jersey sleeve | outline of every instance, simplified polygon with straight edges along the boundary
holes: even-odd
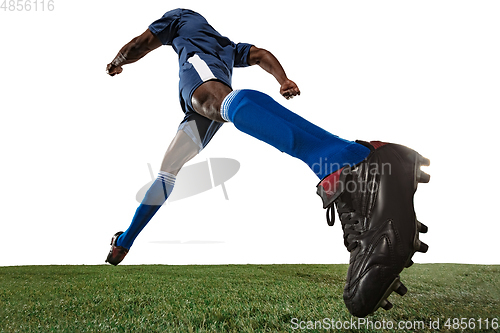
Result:
[[[171,45],[171,44],[177,33],[178,29],[178,25],[180,20],[181,14],[181,9],[176,9],[166,12],[162,17],[151,24],[148,28],[162,43],[164,45]]]
[[[244,43],[237,43],[236,46],[234,63],[234,67],[245,67],[249,66],[248,61],[248,56],[250,48],[254,45],[250,44]]]

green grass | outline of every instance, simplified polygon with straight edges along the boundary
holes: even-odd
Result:
[[[348,265],[261,265],[195,266],[149,266],[44,266],[0,267],[0,332],[255,332],[328,332],[326,329],[292,330],[292,318],[306,322],[320,320],[357,321],[345,308],[341,295]],[[402,273],[402,281],[410,290],[403,298],[393,293],[390,298],[395,307],[389,311],[380,310],[368,318],[373,322],[424,321],[428,326],[429,320],[440,320],[441,331],[463,331],[448,330],[443,326],[447,318],[474,318],[476,329],[464,331],[484,332],[484,320],[480,331],[477,320],[500,318],[500,266],[441,264],[416,264]],[[359,326],[342,332],[364,332],[382,331]],[[434,332],[427,328],[417,332]]]

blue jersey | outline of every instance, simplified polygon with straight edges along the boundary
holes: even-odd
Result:
[[[195,90],[203,83],[210,80],[218,80],[231,87],[233,67],[248,67],[248,55],[252,44],[240,43],[236,44],[226,37],[222,36],[208,23],[204,17],[193,11],[185,9],[176,9],[168,12],[149,26],[149,30],[165,45],[171,45],[179,57],[179,98],[185,117],[179,127],[203,148],[223,124],[206,118],[195,112],[192,103],[192,96]],[[196,131],[191,130],[192,125],[188,125],[194,121],[196,125]],[[197,135],[192,134],[197,131]]]
[[[164,14],[162,18],[154,22],[149,26],[149,30],[165,45],[171,45],[179,56],[179,64],[181,69],[189,61],[187,60],[196,54],[210,67],[214,67],[226,74],[227,79],[216,77],[224,81],[229,80],[226,84],[231,85],[232,67],[244,67],[248,66],[247,60],[248,54],[251,44],[241,43],[236,44],[228,38],[221,35],[208,23],[204,17],[193,11],[185,9],[175,9]]]

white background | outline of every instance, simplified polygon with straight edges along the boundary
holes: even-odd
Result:
[[[498,264],[499,221],[498,128],[500,60],[500,4],[495,1],[307,1],[298,6],[269,1],[55,1],[54,11],[22,12],[0,11],[0,121],[1,156],[0,265],[63,264],[103,264],[114,232],[126,229],[138,205],[134,195],[150,178],[148,162],[157,173],[161,159],[183,116],[177,97],[178,66],[175,52],[169,47],[161,47],[137,63],[124,67],[124,72],[115,78],[107,76],[104,69],[120,48],[168,10],[182,6],[200,12],[222,34],[237,42],[247,42],[271,50],[280,60],[288,74],[300,87],[303,95],[288,102],[280,96],[275,79],[257,67],[234,70],[233,89],[252,88],[269,94],[288,108],[337,135],[347,139],[380,140],[405,144],[431,159],[431,182],[420,186],[415,198],[417,217],[429,227],[429,233],[420,238],[431,246],[427,254],[415,254],[415,262]],[[349,254],[343,245],[340,223],[328,228],[320,198],[315,194],[317,179],[306,165],[226,124],[192,164],[214,157],[232,158],[242,163],[239,172],[225,184],[230,199],[226,201],[220,187],[184,200],[167,203],[140,235],[123,264],[348,263]]]

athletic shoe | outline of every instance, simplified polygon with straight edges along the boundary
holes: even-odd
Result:
[[[109,253],[105,262],[107,262],[111,264],[116,266],[117,265],[122,261],[127,254],[129,250],[121,246],[116,246],[116,242],[118,238],[123,232],[120,231],[115,234],[112,238],[111,243],[111,248]]]
[[[317,192],[323,200],[324,208],[327,208],[327,219],[329,226],[334,224],[334,203],[337,209],[344,233],[344,243],[350,253],[350,263],[343,295],[348,310],[355,316],[364,317],[374,312],[380,307],[389,310],[393,305],[386,299],[394,290],[402,296],[408,291],[401,282],[399,274],[405,268],[412,264],[412,257],[416,251],[426,253],[428,246],[419,240],[419,232],[426,233],[428,228],[417,220],[414,212],[413,197],[419,183],[427,183],[431,177],[420,170],[420,165],[429,165],[430,161],[412,150],[404,146],[376,141],[370,143],[357,141],[371,149],[370,155],[363,161],[352,167],[347,166],[327,176],[319,183]]]

